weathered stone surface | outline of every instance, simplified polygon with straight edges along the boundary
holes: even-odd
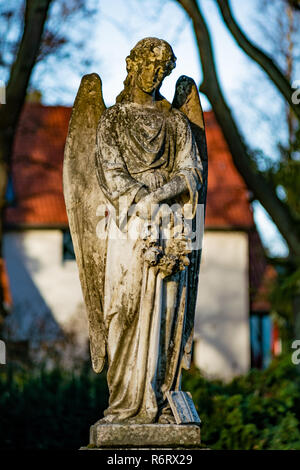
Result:
[[[101,372],[107,358],[107,379],[110,392],[109,405],[100,424],[92,428],[97,442],[106,442],[105,446],[114,445],[120,432],[125,445],[172,445],[180,445],[181,441],[195,445],[199,428],[165,427],[176,422],[166,398],[166,392],[180,389],[182,368],[189,369],[192,349],[193,329],[201,246],[192,240],[202,231],[204,222],[198,213],[198,203],[204,204],[206,191],[206,171],[201,160],[206,160],[204,125],[196,83],[184,76],[177,86],[173,105],[163,98],[159,91],[163,81],[175,66],[176,58],[170,45],[165,41],[155,38],[145,38],[137,43],[126,59],[128,73],[116,104],[107,109],[102,98],[101,81],[96,74],[85,76],[82,81],[73,108],[65,150],[64,169],[64,194],[70,226],[89,322],[91,353],[94,371]],[[104,427],[113,425],[138,425],[138,427]],[[159,427],[142,427],[159,422]]]
[[[188,392],[178,391],[167,391],[167,397],[177,424],[194,424],[200,426],[201,421],[199,417],[192,399],[192,395]]]
[[[141,448],[147,448],[151,447],[164,448],[168,447],[173,448],[191,448],[200,446],[201,441],[200,436],[200,427],[195,425],[178,425],[168,424],[164,425],[156,424],[136,424],[132,425],[122,424],[103,424],[96,422],[90,429],[90,445],[101,448],[126,448],[130,447]]]

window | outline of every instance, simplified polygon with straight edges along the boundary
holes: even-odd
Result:
[[[15,200],[15,195],[13,181],[12,176],[13,175],[9,174],[8,179],[6,190],[5,198],[7,206],[14,206],[16,201]]]
[[[75,260],[75,256],[73,244],[71,236],[70,231],[69,229],[65,229],[64,231],[63,229],[63,261],[74,260]]]
[[[250,317],[250,328],[251,350],[251,367],[261,369],[265,369],[270,364],[272,357],[272,343],[273,329],[272,320],[269,314],[252,314]]]

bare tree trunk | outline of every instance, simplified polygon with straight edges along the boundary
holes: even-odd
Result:
[[[300,235],[299,224],[294,219],[288,206],[279,199],[276,194],[275,189],[262,173],[253,168],[249,150],[240,133],[227,103],[223,95],[219,82],[216,70],[213,51],[209,32],[202,14],[196,0],[177,0],[185,10],[192,20],[203,70],[203,81],[200,87],[200,91],[204,93],[208,98],[211,104],[217,120],[222,130],[230,151],[232,155],[234,163],[244,180],[249,189],[253,192],[255,198],[259,201],[269,214],[288,244],[292,256],[300,257]]]
[[[6,189],[14,138],[19,118],[25,99],[27,89],[32,71],[36,61],[40,46],[43,32],[50,4],[52,0],[27,0],[25,14],[24,29],[14,64],[12,66],[9,80],[6,91],[6,104],[0,107],[0,258],[2,258],[3,216],[5,205],[5,197]],[[5,311],[3,305],[3,290],[0,282],[0,317],[5,315]]]

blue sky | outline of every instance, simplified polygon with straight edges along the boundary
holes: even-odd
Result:
[[[201,83],[202,73],[191,23],[182,9],[174,0],[101,0],[99,11],[90,23],[80,25],[85,36],[85,47],[84,54],[91,60],[91,64],[83,69],[72,64],[57,64],[54,57],[43,66],[37,67],[33,80],[34,85],[38,84],[43,93],[43,102],[47,104],[59,104],[72,105],[82,74],[96,72],[102,77],[104,98],[107,105],[113,104],[116,96],[121,90],[126,75],[125,58],[137,41],[146,36],[154,36],[163,38],[171,44],[177,57],[177,67],[166,80],[161,91],[170,101],[173,96],[176,81],[181,74],[192,76],[197,83]],[[213,0],[201,0],[201,5],[211,31],[214,46],[216,61],[221,83],[226,97],[234,112],[242,131],[253,148],[262,150],[272,158],[276,158],[277,149],[274,137],[274,127],[279,137],[285,138],[285,130],[280,121],[282,103],[271,85],[256,65],[246,57],[242,51],[237,47],[220,18],[217,8]],[[274,255],[286,255],[286,247],[276,228],[259,203],[254,203],[254,215],[264,243]],[[262,39],[254,20],[257,0],[232,0],[231,4],[238,20],[252,38],[258,42]],[[201,95],[203,107],[206,111],[210,106],[205,96]],[[76,31],[70,31],[66,25],[68,33],[76,35]]]

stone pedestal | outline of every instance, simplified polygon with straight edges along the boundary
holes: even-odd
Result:
[[[114,448],[118,449],[139,448],[149,449],[154,448],[175,448],[187,449],[200,447],[201,442],[200,435],[200,427],[196,425],[157,424],[101,424],[97,421],[90,429],[90,439],[89,448],[110,449]]]

